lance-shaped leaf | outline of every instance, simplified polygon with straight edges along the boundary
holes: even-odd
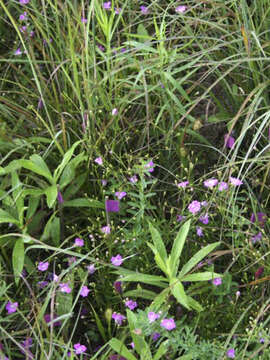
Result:
[[[119,354],[124,357],[128,360],[137,360],[137,359],[127,348],[121,341],[115,338],[112,338],[109,342],[109,344],[113,350],[114,350]]]
[[[165,246],[160,235],[160,234],[157,229],[156,230],[150,222],[149,227],[150,231],[154,245],[158,253],[163,261],[165,262],[167,258],[167,254]]]
[[[184,244],[188,234],[190,227],[191,220],[188,220],[188,221],[184,223],[177,235],[174,241],[174,243],[171,252],[169,264],[170,270],[172,277],[175,277],[177,273],[179,264],[180,258]]]
[[[188,296],[187,295],[188,302],[190,306],[190,307],[199,312],[203,311],[203,307],[195,300],[192,297]]]
[[[166,340],[162,342],[159,347],[153,358],[153,360],[156,360],[163,359],[163,355],[165,355],[165,354],[168,350],[169,344],[170,344],[169,340]]]
[[[123,268],[119,268],[113,273],[124,276],[118,281],[123,281],[140,282],[150,284],[164,288],[167,287],[167,279],[161,276],[151,275],[149,275],[133,271]]]
[[[197,273],[185,275],[185,276],[181,278],[182,283],[183,282],[185,281],[187,282],[202,281],[206,281],[211,280],[215,278],[222,277],[223,275],[217,273],[211,272],[200,272],[202,273]]]
[[[155,260],[158,267],[166,274],[168,274],[166,265],[165,264],[165,263],[158,252],[156,248],[153,244],[147,242],[147,244],[151,249],[153,252],[155,256]]]
[[[1,209],[0,210],[0,223],[10,223],[14,224],[19,225],[19,221],[16,219],[11,215],[7,212]]]
[[[178,301],[178,302],[189,310],[190,310],[190,308],[187,296],[184,290],[184,288],[181,282],[176,278],[172,278],[170,282],[170,287],[171,291],[174,296]]]
[[[48,207],[51,208],[55,202],[55,201],[57,197],[57,186],[55,185],[53,185],[49,187],[44,190],[45,194],[46,194],[47,202]]]
[[[220,242],[216,242],[212,244],[210,244],[208,245],[197,252],[183,267],[178,275],[179,279],[182,281],[183,276],[185,275],[193,268],[204,258],[212,251],[218,246],[220,245]]]
[[[12,260],[13,270],[15,278],[15,282],[17,286],[18,284],[22,270],[23,270],[24,262],[24,242],[22,238],[18,239],[17,238],[15,245],[13,249],[12,256]]]

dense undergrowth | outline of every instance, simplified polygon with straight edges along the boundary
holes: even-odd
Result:
[[[149,2],[117,1],[0,0],[0,300],[0,359],[107,359],[148,360],[227,359],[269,359],[269,223],[269,113],[270,5],[268,0],[207,0],[189,0],[182,2],[159,0]]]

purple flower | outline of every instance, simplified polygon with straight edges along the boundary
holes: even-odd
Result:
[[[234,177],[230,177],[229,179],[230,183],[234,186],[239,186],[243,184],[243,182],[239,179]]]
[[[155,341],[161,336],[160,333],[156,332],[151,335],[151,336],[154,341]]]
[[[15,51],[14,55],[21,55],[22,53],[21,49],[19,48]]]
[[[68,257],[68,265],[71,266],[75,261],[76,263],[76,258],[74,256],[72,257]]]
[[[203,214],[205,215],[201,215],[199,219],[199,221],[206,225],[209,223],[209,218],[208,214]]]
[[[63,197],[60,191],[58,191],[57,195],[57,199],[60,205],[61,204],[64,202]]]
[[[89,264],[91,265],[87,266],[88,273],[92,275],[93,273],[94,275],[95,270],[96,272],[95,265],[93,264]]]
[[[120,13],[122,10],[122,8],[115,8],[115,14],[118,14],[116,15],[120,14]]]
[[[27,27],[28,26],[23,25],[25,26],[23,26],[19,28],[21,33],[26,33]]]
[[[115,193],[116,197],[120,200],[126,196],[127,194],[127,193],[123,191],[121,192],[117,192]]]
[[[111,3],[109,0],[108,2],[104,2],[103,4],[103,8],[106,10],[110,10],[111,8]]]
[[[116,109],[115,107],[112,111],[112,116],[116,116],[118,113],[117,107]]]
[[[131,300],[127,300],[126,302],[125,300],[125,306],[129,308],[131,310],[133,310],[138,306],[136,301]]]
[[[83,23],[87,23],[87,18],[81,17],[81,22]]]
[[[140,6],[141,12],[141,13],[145,15],[148,14],[149,10],[148,8],[144,6]]]
[[[250,220],[253,224],[254,223],[258,221],[259,225],[262,227],[264,227],[265,221],[266,223],[267,216],[266,214],[262,212],[258,212],[258,214],[257,212],[255,216],[255,213],[252,213]]]
[[[102,45],[98,44],[97,46],[103,53],[105,49]]]
[[[199,237],[202,237],[203,235],[203,229],[201,227],[197,226],[196,228],[196,232]]]
[[[119,212],[120,208],[119,210],[119,201],[117,200],[106,200],[105,202],[105,206],[106,212]]]
[[[105,186],[107,185],[107,180],[103,179],[104,180],[101,180],[102,185]]]
[[[20,4],[23,5],[24,5],[28,4],[30,0],[20,0]]]
[[[190,213],[195,214],[200,211],[201,205],[202,204],[198,201],[195,200],[191,202],[188,207],[189,212],[192,212]]]
[[[145,167],[148,171],[149,172],[153,172],[154,170],[154,164],[152,160],[146,164]]]
[[[24,14],[20,14],[19,19],[21,21],[22,21],[26,20],[27,16],[27,12],[22,13]]]
[[[121,255],[119,254],[115,255],[117,256],[111,258],[111,263],[115,266],[121,266],[122,262],[123,264],[123,259]]]
[[[122,292],[122,282],[118,281],[115,281],[114,284],[114,288],[117,293],[121,294]]]
[[[84,245],[84,240],[80,238],[76,237],[78,238],[75,238],[75,240],[74,245],[79,247],[83,247]]]
[[[153,312],[149,312],[147,316],[148,316],[149,323],[151,323],[155,321],[159,318],[160,318],[160,314]]]
[[[181,182],[176,185],[180,188],[186,188],[189,183],[189,181],[183,181],[185,182]]]
[[[206,201],[202,201],[201,204],[201,206],[205,207],[208,206],[208,202]]]
[[[80,292],[80,295],[83,297],[87,297],[90,291],[87,286],[83,286]]]
[[[255,244],[256,242],[261,240],[262,238],[262,234],[260,231],[259,233],[255,235],[252,237],[251,238],[252,243]]]
[[[135,175],[131,177],[130,176],[129,181],[134,184],[135,183],[139,180],[138,179],[136,175]]]
[[[178,214],[176,217],[176,221],[179,222],[183,221],[185,218],[186,217]]]
[[[226,354],[228,358],[235,358],[235,350],[232,348],[228,350]]]
[[[105,234],[110,234],[111,230],[110,226],[108,225],[103,227],[102,226],[101,231]]]
[[[98,165],[102,165],[103,163],[103,161],[101,157],[99,157],[94,160]]]
[[[235,141],[234,137],[230,136],[229,134],[225,134],[224,139],[224,143],[225,147],[230,148],[230,149],[234,147]]]
[[[74,345],[74,347],[76,355],[84,353],[87,349],[85,345],[80,345],[82,344],[78,343]]]
[[[121,325],[123,320],[127,318],[123,315],[119,313],[113,312],[112,317],[116,323],[116,324]]]
[[[34,360],[34,356],[30,350],[29,349],[32,345],[33,341],[32,338],[26,338],[26,340],[21,343],[21,346],[25,349],[23,350],[20,349],[21,352],[26,355],[26,358],[29,359]]]
[[[59,284],[60,290],[61,292],[66,293],[71,293],[72,290],[67,283],[61,283]]]
[[[218,286],[222,284],[222,279],[219,277],[214,279],[213,278],[212,283],[213,285]]]
[[[204,181],[204,186],[208,188],[212,188],[216,186],[218,184],[218,180],[214,178],[210,179]]]
[[[13,302],[9,301],[8,302],[6,305],[6,307],[5,307],[9,315],[10,314],[16,312],[16,311],[18,307],[18,302],[11,303]]]
[[[255,280],[258,280],[263,273],[264,271],[264,267],[262,266],[263,267],[259,267],[257,271],[255,273]]]
[[[228,189],[228,184],[225,182],[220,182],[218,186],[218,191],[223,191]]]
[[[177,13],[184,13],[187,9],[187,7],[183,5],[181,5],[177,7],[176,6],[175,11]]]
[[[46,271],[47,270],[49,266],[49,262],[39,262],[38,266],[38,270],[42,271]]]
[[[41,289],[45,288],[48,284],[50,282],[46,281],[41,281],[37,283],[38,287],[42,288]]]
[[[167,319],[165,318],[162,320],[160,325],[165,328],[165,329],[169,331],[174,329],[175,327],[176,329],[176,325],[175,322],[173,318],[169,318]]]
[[[61,321],[54,321],[53,320],[57,319],[57,318],[56,314],[53,314],[53,316],[50,312],[50,314],[45,314],[44,317],[45,322],[47,323],[51,322],[52,320],[53,322],[53,326],[61,326]]]
[[[260,338],[259,342],[260,340],[260,343],[265,343],[265,339],[264,338]]]

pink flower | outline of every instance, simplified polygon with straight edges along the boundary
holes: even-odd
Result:
[[[222,284],[222,280],[219,276],[219,278],[216,278],[212,280],[212,284],[216,286],[218,286]]]
[[[116,116],[118,113],[117,107],[116,109],[115,107],[112,111],[112,116]]]
[[[220,182],[218,185],[218,191],[223,191],[228,189],[228,184],[225,182]]]
[[[131,310],[133,310],[138,306],[136,301],[128,300],[125,302],[125,306],[129,308]]]
[[[128,193],[121,191],[123,192],[116,192],[115,194],[119,200],[120,200],[126,196],[127,194]]]
[[[177,13],[184,13],[187,9],[187,7],[183,5],[181,5],[177,7],[176,6],[175,11]]]
[[[200,202],[195,200],[196,201],[192,201],[189,205],[188,208],[189,212],[192,212],[190,213],[195,214],[200,211],[201,205],[201,203]]]
[[[74,245],[79,247],[83,247],[84,245],[84,240],[80,238],[77,237],[75,240]]]
[[[210,179],[204,181],[204,186],[208,188],[212,188],[216,186],[218,184],[218,180],[214,178]]]
[[[28,4],[30,0],[20,0],[20,4],[23,5],[24,5]]]
[[[98,165],[102,165],[103,163],[103,161],[101,157],[99,157],[94,160]]]
[[[80,292],[80,295],[83,297],[87,297],[90,291],[87,286],[83,286]]]
[[[235,358],[235,350],[232,348],[228,350],[226,354],[228,358]]]
[[[60,283],[59,285],[61,293],[62,292],[67,293],[71,293],[72,290],[67,283]]]
[[[113,312],[112,317],[115,321],[117,323],[115,324],[121,325],[123,320],[127,318],[123,315],[119,313]]]
[[[120,14],[120,13],[122,10],[122,8],[115,8],[115,14],[118,14],[116,15]]]
[[[87,18],[81,17],[81,22],[83,23],[87,23]]]
[[[103,4],[103,8],[106,10],[110,10],[111,8],[111,3],[109,0],[108,2],[104,2]]]
[[[154,164],[152,160],[146,164],[145,167],[149,172],[153,172],[154,170]]]
[[[117,200],[105,200],[105,208],[107,212],[119,212],[120,208],[119,207],[119,201]]]
[[[27,12],[22,13],[24,14],[20,14],[19,19],[21,21],[22,21],[26,20],[27,16]]]
[[[229,134],[225,134],[224,139],[225,148],[226,147],[231,149],[232,148],[233,148],[235,143],[235,139],[231,136]]]
[[[88,273],[92,275],[93,273],[94,275],[95,270],[96,272],[95,265],[93,264],[89,264],[91,265],[87,266]]]
[[[180,188],[186,188],[189,183],[189,181],[183,181],[185,182],[181,182],[176,185]]]
[[[173,318],[166,319],[164,318],[161,322],[161,324],[160,325],[166,329],[169,330],[169,331],[174,329],[175,327],[176,329],[176,325],[175,322]]]
[[[243,184],[243,183],[240,179],[232,177],[229,178],[230,183],[234,186],[239,186]]]
[[[46,271],[47,270],[49,266],[49,262],[39,262],[38,266],[38,270],[42,271]]]
[[[201,227],[197,226],[196,228],[196,232],[199,237],[202,237],[203,235],[203,231]]]
[[[110,226],[108,225],[103,227],[102,226],[101,231],[105,234],[110,234],[111,230]]]
[[[134,184],[135,183],[139,180],[138,179],[136,175],[135,175],[131,177],[130,176],[129,181]]]
[[[148,316],[149,323],[151,323],[155,321],[159,318],[160,318],[160,314],[153,312],[149,312],[147,316]]]
[[[84,353],[87,349],[85,345],[80,345],[82,344],[78,343],[74,345],[74,347],[76,355],[78,355]]]
[[[13,302],[9,301],[8,302],[6,305],[6,307],[5,307],[9,315],[10,314],[16,312],[16,311],[18,307],[18,302],[11,303]]]
[[[144,6],[140,6],[141,12],[141,13],[145,15],[148,14],[149,10],[148,8]]]
[[[111,258],[111,263],[115,266],[121,266],[122,262],[123,264],[123,259],[121,255],[119,254],[115,255],[117,256]]]
[[[21,49],[19,48],[15,51],[14,55],[21,55],[22,53]]]

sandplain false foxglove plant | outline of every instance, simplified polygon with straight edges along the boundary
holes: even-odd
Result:
[[[152,306],[158,308],[166,300],[168,295],[172,294],[176,298],[179,303],[189,310],[194,309],[201,312],[203,309],[199,303],[191,297],[187,295],[184,289],[183,282],[195,282],[208,281],[217,278],[222,278],[222,275],[210,271],[189,274],[189,272],[212,251],[221,243],[217,242],[207,245],[190,258],[190,259],[179,271],[180,257],[190,228],[191,220],[189,220],[183,224],[174,241],[170,255],[168,255],[164,244],[159,232],[151,223],[149,224],[150,232],[152,237],[153,243],[147,243],[153,252],[156,264],[166,277],[160,276],[143,274],[123,268],[119,268],[116,273],[121,276],[121,282],[140,282],[153,285],[164,289],[160,294],[154,297]]]

